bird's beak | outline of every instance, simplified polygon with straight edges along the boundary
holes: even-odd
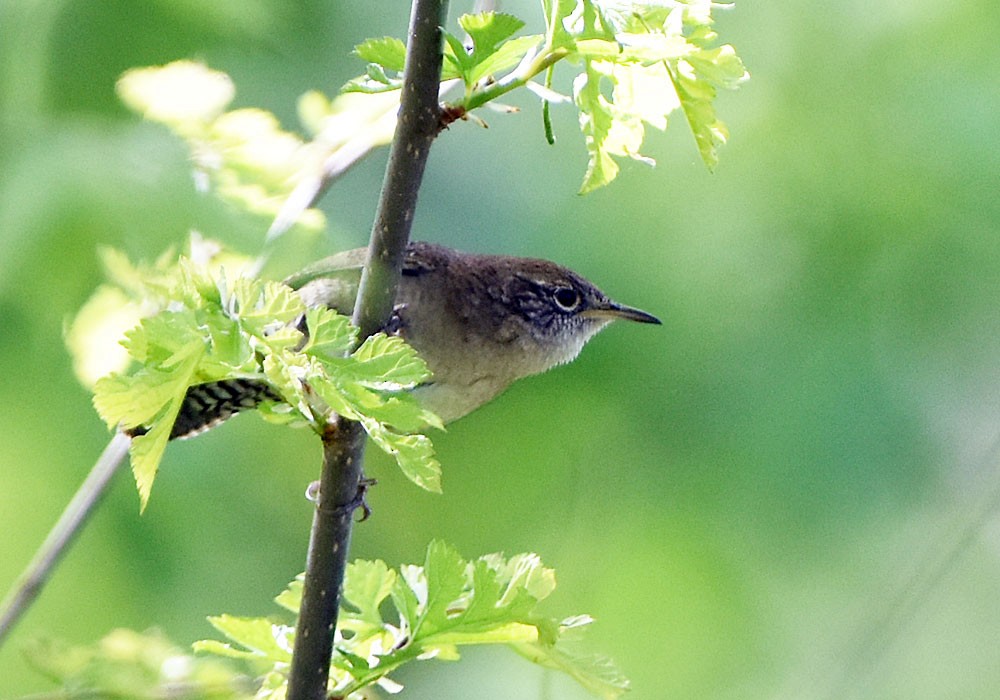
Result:
[[[605,318],[610,320],[621,319],[660,325],[661,321],[656,317],[646,312],[636,308],[623,305],[609,300],[606,305],[585,310],[580,314],[583,316],[588,316],[594,318]]]

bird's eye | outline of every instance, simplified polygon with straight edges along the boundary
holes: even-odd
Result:
[[[567,287],[560,287],[555,290],[553,297],[557,305],[564,311],[573,311],[579,306],[581,299],[580,295],[575,289]]]

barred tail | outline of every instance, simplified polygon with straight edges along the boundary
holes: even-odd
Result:
[[[191,437],[205,431],[226,420],[240,411],[256,408],[263,400],[281,400],[265,382],[251,379],[229,379],[213,382],[200,384],[189,387],[170,434],[170,439],[181,439]],[[127,432],[133,436],[144,434],[148,429],[140,426]]]

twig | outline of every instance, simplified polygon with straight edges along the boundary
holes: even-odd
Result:
[[[107,486],[128,453],[130,438],[121,432],[114,435],[80,487],[16,584],[0,606],[0,645],[19,619],[39,594],[56,564],[107,491]]]
[[[447,0],[413,0],[399,116],[354,313],[354,321],[364,338],[382,328],[391,314],[429,148],[440,129],[438,95],[442,56],[441,31],[447,12]],[[362,481],[364,430],[358,423],[335,418],[323,437],[324,461],[309,548],[303,594],[286,696],[289,700],[322,700],[326,695],[337,615],[351,532],[353,512],[363,497],[364,485]]]

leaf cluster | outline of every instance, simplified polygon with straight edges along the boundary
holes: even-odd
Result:
[[[126,629],[115,629],[94,645],[71,646],[55,640],[43,639],[35,641],[25,650],[27,659],[32,666],[60,686],[62,693],[45,697],[76,698],[105,698],[117,700],[155,700],[161,698],[176,700],[252,700],[258,685],[254,679],[218,658],[195,656],[174,645],[157,630],[141,633]]]
[[[356,347],[359,335],[348,319],[327,308],[307,308],[294,290],[277,282],[256,280],[183,257],[173,266],[160,265],[153,277],[134,276],[139,297],[151,300],[153,290],[162,290],[164,306],[128,330],[122,343],[135,365],[132,371],[116,371],[101,378],[94,387],[94,406],[110,428],[143,429],[131,442],[132,467],[144,508],[173,426],[190,386],[233,378],[264,382],[281,401],[268,404],[265,415],[272,420],[304,424],[321,433],[332,412],[362,423],[377,444],[394,456],[406,475],[423,488],[440,491],[440,469],[428,437],[417,433],[431,426],[442,427],[436,416],[422,408],[408,391],[431,376],[425,364],[402,339],[377,333]]]
[[[493,12],[465,15],[458,19],[466,40],[446,31],[441,81],[458,81],[465,87],[463,96],[448,105],[448,114],[463,115],[517,88],[526,86],[542,98],[547,116],[549,102],[571,101],[551,90],[552,70],[559,61],[576,67],[571,91],[590,159],[581,192],[588,192],[612,181],[619,171],[618,158],[627,157],[651,164],[651,160],[640,153],[647,125],[663,130],[671,113],[680,109],[693,132],[700,155],[710,170],[718,163],[717,148],[729,138],[726,128],[716,115],[713,102],[719,88],[735,89],[749,75],[730,45],[717,46],[711,11],[717,4],[704,0],[664,3],[626,3],[595,0],[543,0],[546,33],[537,35],[515,36],[526,24],[512,15]],[[406,46],[398,39],[383,37],[358,44],[354,52],[369,64],[365,74],[344,86],[344,92],[378,93],[400,89]],[[544,74],[544,85],[536,81]]]
[[[449,546],[437,540],[429,545],[423,566],[405,565],[394,571],[381,561],[356,561],[347,568],[328,690],[331,697],[348,697],[376,684],[395,693],[402,688],[389,676],[406,663],[433,658],[450,661],[459,659],[461,647],[471,645],[505,645],[537,664],[565,672],[590,691],[603,698],[617,698],[629,685],[605,659],[581,656],[569,650],[574,637],[592,621],[587,615],[558,620],[538,614],[537,605],[555,590],[555,575],[533,554],[521,554],[508,558],[494,554],[467,561]],[[287,669],[293,647],[295,625],[275,622],[269,619],[222,615],[209,620],[230,642],[207,640],[195,643],[195,650],[248,661],[264,678],[257,700],[279,700],[284,697]],[[301,600],[301,577],[275,599],[282,606],[297,615]]]
[[[118,95],[125,105],[148,120],[165,125],[185,142],[191,154],[196,183],[201,191],[211,192],[234,207],[273,220],[299,186],[322,169],[324,162],[349,144],[364,143],[371,147],[387,144],[393,136],[398,96],[344,95],[332,101],[315,90],[303,94],[298,101],[298,116],[310,140],[283,129],[272,112],[258,108],[227,109],[235,96],[235,88],[229,76],[193,61],[181,60],[162,66],[135,68],[123,73],[116,86]],[[309,230],[320,230],[326,225],[323,213],[307,204],[297,208],[293,222]]]

